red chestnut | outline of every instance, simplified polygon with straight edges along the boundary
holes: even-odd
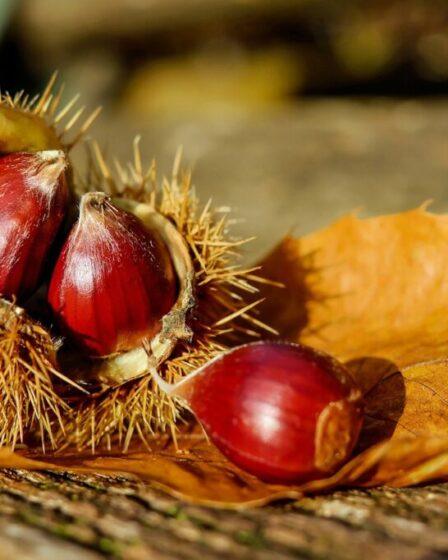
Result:
[[[56,318],[64,331],[72,336],[73,340],[91,356],[105,356],[129,350],[139,345],[143,339],[151,337],[160,330],[162,317],[173,307],[176,296],[176,280],[172,263],[167,247],[156,232],[148,230],[138,218],[114,205],[104,193],[88,193],[81,198],[80,215],[67,240],[54,270],[49,289],[49,302]]]
[[[238,347],[213,360],[176,385],[169,385],[153,372],[159,386],[169,394],[179,397],[187,403],[215,445],[236,465],[265,481],[277,483],[297,483],[326,476],[334,472],[349,456],[357,440],[362,423],[362,411],[361,394],[354,384],[344,366],[329,356],[302,345],[274,342],[261,342]]]
[[[34,153],[14,153],[0,157],[0,294],[9,297],[15,296],[25,298],[31,295],[37,288],[41,278],[46,257],[64,218],[68,203],[68,190],[64,173],[66,162],[63,151],[43,151]]]

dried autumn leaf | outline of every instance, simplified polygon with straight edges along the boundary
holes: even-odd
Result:
[[[280,333],[283,338],[302,342],[329,352],[345,361],[374,356],[392,362],[400,367],[424,361],[448,356],[448,322],[445,317],[448,304],[448,285],[446,273],[446,260],[448,253],[448,215],[433,215],[422,208],[408,212],[362,220],[353,215],[345,217],[325,229],[299,239],[288,237],[279,244],[263,263],[263,272],[268,278],[283,282],[287,290],[280,290],[267,286],[265,290],[266,302],[263,314]]]
[[[0,452],[0,465],[5,467],[73,469],[94,472],[124,472],[133,473],[153,486],[188,500],[223,507],[238,507],[263,504],[276,499],[323,491],[342,486],[372,486],[382,484],[402,486],[448,477],[448,322],[445,318],[448,301],[448,284],[445,280],[445,261],[448,245],[448,216],[435,216],[421,209],[412,212],[363,220],[350,216],[321,231],[301,239],[286,238],[264,262],[264,272],[270,279],[286,283],[286,290],[265,287],[267,299],[261,318],[275,324],[285,338],[307,343],[333,354],[347,363],[364,392],[366,403],[366,422],[356,455],[332,477],[298,486],[269,485],[240,470],[225,459],[203,437],[199,431],[181,434],[178,439],[179,451],[164,437],[154,437],[151,451],[135,449],[126,455],[88,455],[70,454],[42,457],[30,452],[19,455],[4,450]]]
[[[190,502],[225,508],[238,508],[263,505],[272,501],[286,498],[295,499],[306,493],[316,493],[342,486],[368,487],[384,484],[397,487],[410,485],[445,476],[448,469],[448,438],[404,438],[398,442],[386,441],[376,445],[355,457],[337,473],[329,478],[308,483],[301,486],[284,486],[267,484],[242,471],[228,461],[203,438],[192,435],[179,438],[180,451],[176,450],[173,445],[165,446],[165,439],[155,440],[152,454],[145,450],[134,450],[124,455],[103,454],[99,455],[81,454],[45,456],[15,452],[0,448],[0,467],[5,468],[18,468],[34,470],[73,470],[86,473],[127,473],[135,475],[150,486]]]

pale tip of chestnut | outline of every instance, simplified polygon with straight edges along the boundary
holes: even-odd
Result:
[[[40,157],[43,160],[48,162],[49,163],[58,162],[62,162],[61,161],[65,163],[66,157],[65,159],[65,154],[63,150],[43,150],[45,151],[36,152],[36,156]]]
[[[68,166],[68,162],[65,154],[63,150],[47,150],[34,153],[33,155],[36,159],[33,166],[31,166],[28,172],[30,176],[42,190],[51,190],[55,188],[61,175]]]
[[[97,191],[99,192],[90,192],[86,193],[81,197],[80,204],[80,213],[86,212],[87,210],[95,208],[96,209],[100,209],[106,204],[111,202],[111,197],[105,193]]]

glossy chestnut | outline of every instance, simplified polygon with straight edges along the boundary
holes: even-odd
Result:
[[[55,316],[63,331],[67,334],[90,356],[106,356],[130,350],[159,331],[161,318],[170,310],[176,300],[176,278],[168,250],[156,231],[151,231],[135,216],[119,208],[103,193],[88,193],[81,198],[79,220],[74,226],[63,248],[54,270],[50,285],[48,298]]]
[[[302,345],[277,342],[260,342],[235,348],[210,362],[173,387],[165,383],[154,370],[153,374],[161,388],[171,395],[182,399],[194,413],[215,445],[236,465],[266,481],[277,483],[297,483],[326,476],[334,472],[349,456],[357,440],[362,423],[362,408],[361,395],[344,366],[329,356]]]
[[[46,259],[66,213],[68,204],[68,190],[64,172],[66,161],[63,151],[53,150],[33,153],[17,152],[0,157],[0,294],[8,298],[15,297],[25,299],[37,289],[43,273]]]

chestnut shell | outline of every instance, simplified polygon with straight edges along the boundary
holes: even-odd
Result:
[[[79,381],[98,382],[111,388],[147,374],[151,367],[157,366],[169,357],[179,340],[189,340],[193,334],[187,324],[187,318],[195,303],[194,290],[194,270],[188,247],[182,235],[171,222],[150,205],[125,199],[111,199],[102,193],[96,193],[97,196],[106,197],[119,211],[128,215],[131,220],[137,219],[146,230],[155,234],[168,250],[176,278],[177,296],[171,307],[160,319],[160,328],[152,338],[150,332],[141,342],[136,341],[135,347],[106,356],[87,357],[68,345],[62,346],[58,356],[59,362],[68,374]],[[50,287],[49,299],[53,301],[52,308],[57,310],[58,305],[55,291]],[[126,297],[133,298],[135,294],[129,293]]]
[[[329,475],[348,458],[357,440],[362,423],[362,410],[361,393],[355,386],[344,366],[329,356],[302,345],[276,342],[260,342],[236,348],[209,363],[179,384],[172,394],[184,398],[215,445],[236,465],[266,481],[277,483],[297,483]]]
[[[104,356],[130,350],[137,346],[146,338],[152,338],[161,328],[161,319],[172,307],[176,299],[176,280],[168,249],[156,231],[149,231],[136,216],[114,206],[105,194],[91,193],[82,198],[79,222],[73,227],[58,259],[51,280],[48,298],[54,313],[63,331],[68,333],[87,354],[93,356]]]
[[[53,150],[34,153],[21,152],[0,156],[0,294],[9,298],[16,297],[23,300],[32,295],[40,283],[47,257],[65,216],[68,205],[68,189],[64,172],[66,161],[62,151]]]

